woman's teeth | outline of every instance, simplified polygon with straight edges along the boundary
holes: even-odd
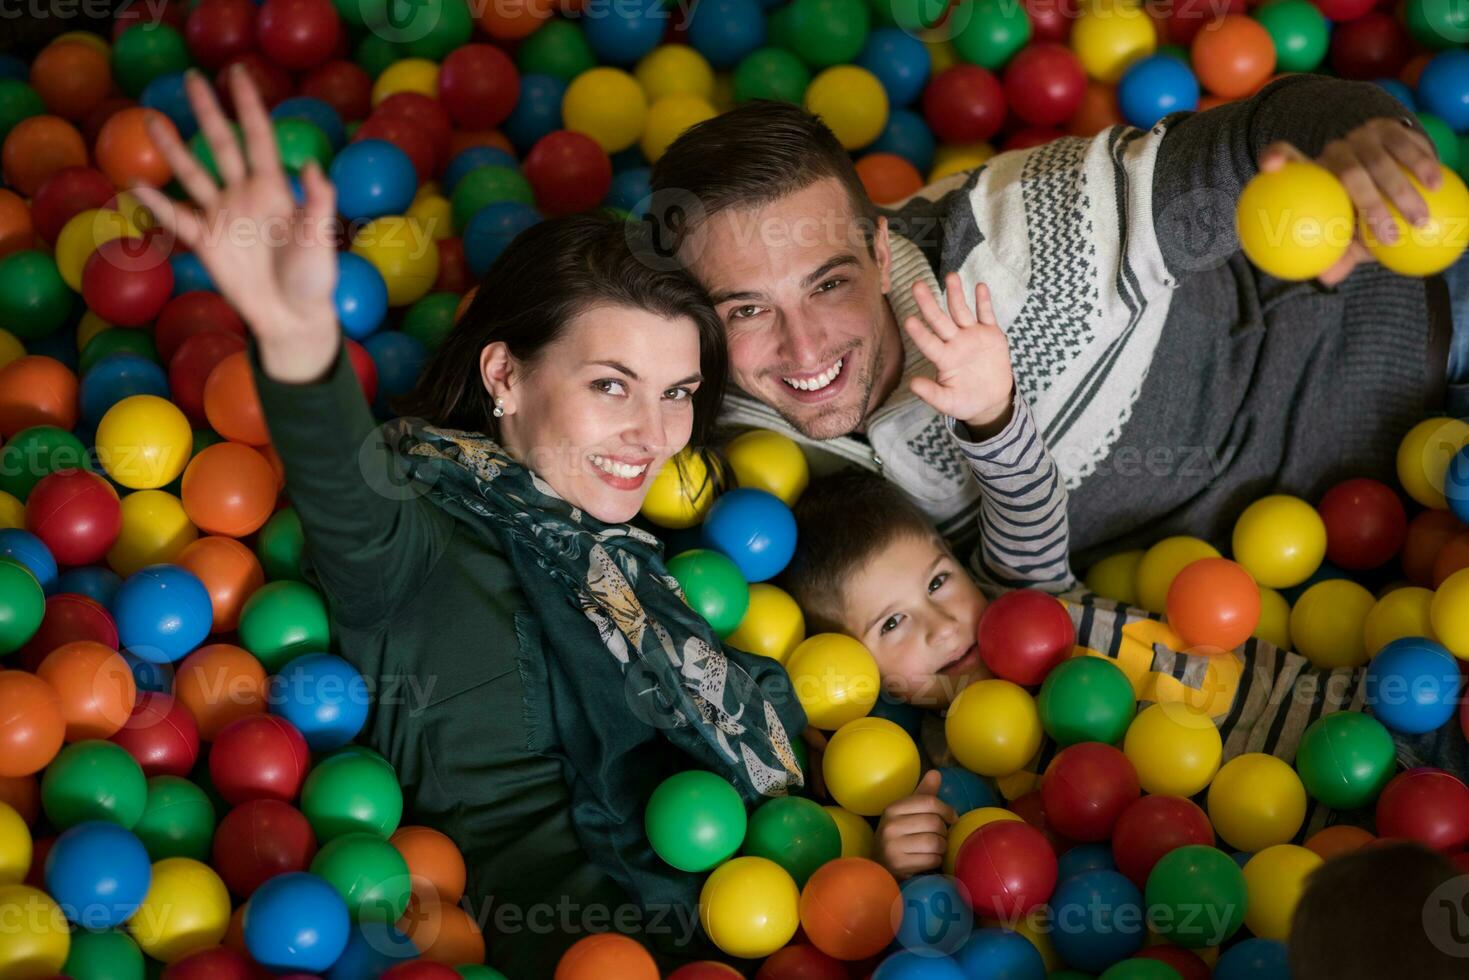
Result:
[[[621,478],[635,478],[642,475],[648,469],[648,464],[636,465],[623,463],[593,454],[588,457],[594,465],[611,475]]]
[[[796,389],[806,391],[816,391],[826,388],[840,373],[844,359],[839,359],[836,363],[820,375],[805,379],[781,378],[785,383]]]

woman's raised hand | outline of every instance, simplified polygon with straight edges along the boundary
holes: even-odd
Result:
[[[188,99],[216,164],[223,187],[188,150],[170,127],[150,122],[149,133],[198,209],[172,201],[155,189],[141,186],[133,190],[163,225],[196,254],[223,296],[239,311],[253,333],[262,366],[271,377],[284,381],[307,381],[321,376],[328,369],[340,342],[333,295],[338,270],[334,242],[335,196],[333,187],[313,161],[300,174],[305,196],[304,207],[297,207],[280,161],[272,126],[261,97],[244,70],[231,70],[229,83],[244,141],[244,154],[207,82],[194,71],[184,81]]]

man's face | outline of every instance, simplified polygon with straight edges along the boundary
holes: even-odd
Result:
[[[727,332],[732,380],[743,390],[775,409],[807,438],[828,439],[856,431],[897,382],[902,366],[902,345],[885,295],[890,287],[886,219],[879,219],[871,252],[841,182],[827,178],[759,208],[722,211],[696,229],[684,247],[689,267],[709,292]]]

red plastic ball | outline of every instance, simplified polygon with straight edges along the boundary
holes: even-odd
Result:
[[[1004,93],[1011,109],[1017,117],[1034,126],[1055,126],[1063,123],[1075,115],[1081,104],[1086,91],[1086,75],[1076,55],[1061,44],[1034,44],[1021,50],[1011,59],[1004,72]]]
[[[1406,510],[1398,494],[1383,482],[1360,477],[1337,484],[1324,495],[1317,508],[1326,526],[1327,538],[1327,559],[1345,570],[1366,570],[1378,567],[1395,557],[1403,545],[1408,525]]]
[[[204,405],[204,387],[210,373],[219,362],[229,355],[246,349],[246,341],[237,334],[226,330],[210,329],[192,335],[178,349],[168,363],[168,377],[172,401],[181,408],[192,421],[202,424],[206,421]]]
[[[184,35],[189,50],[199,64],[207,70],[216,70],[233,58],[254,49],[257,15],[261,9],[251,0],[201,0],[186,20]]]
[[[233,115],[234,111],[229,81],[229,72],[237,66],[242,67],[252,81],[268,110],[294,93],[294,82],[286,69],[272,62],[256,51],[247,51],[231,59],[215,74],[215,91],[225,111]]]
[[[154,329],[155,346],[162,362],[170,364],[185,341],[195,334],[217,329],[234,333],[244,340],[246,336],[246,329],[240,317],[223,297],[211,291],[198,290],[183,293],[169,300],[159,314]]]
[[[284,719],[271,715],[252,715],[236,720],[220,731],[209,754],[209,771],[216,788],[225,801],[235,805],[254,799],[271,799],[289,801],[296,797],[309,768],[309,754],[305,740],[300,731]]]
[[[667,975],[666,980],[741,980],[742,974],[729,965],[713,961],[702,961],[683,965]]]
[[[172,269],[163,250],[153,242],[132,238],[118,238],[103,243],[84,264],[82,279],[82,293],[87,304],[101,319],[118,326],[141,326],[156,318],[170,297],[173,285]]]
[[[1425,510],[1416,515],[1409,523],[1401,551],[1400,562],[1405,576],[1412,585],[1428,588],[1435,587],[1435,568],[1439,557],[1450,541],[1469,531],[1469,526],[1460,521],[1448,510]]]
[[[1174,969],[1182,980],[1210,980],[1211,972],[1209,967],[1200,957],[1190,950],[1177,946],[1161,944],[1144,948],[1135,954],[1136,958],[1155,960],[1166,964]]]
[[[330,0],[265,0],[259,11],[256,27],[256,37],[261,53],[283,67],[292,70],[306,70],[316,67],[331,58],[336,49],[341,26],[337,12]]]
[[[1047,823],[1066,837],[1083,842],[1096,842],[1109,838],[1121,814],[1140,797],[1141,789],[1135,767],[1119,749],[1096,741],[1069,746],[1057,754],[1046,768],[1041,784],[1042,799]]]
[[[439,273],[434,287],[434,291],[444,291],[462,294],[468,290],[474,283],[468,267],[461,237],[447,237],[437,241],[439,253]]]
[[[138,763],[146,776],[168,775],[187,777],[198,760],[200,744],[198,726],[187,708],[171,695],[153,691],[141,691],[128,721],[109,740],[123,747]]]
[[[366,400],[370,402],[374,399],[378,384],[376,364],[371,355],[362,344],[350,339],[344,339],[350,363],[362,389]]]
[[[1332,69],[1343,78],[1362,80],[1396,76],[1404,67],[1413,51],[1413,45],[1403,25],[1393,15],[1382,12],[1373,12],[1356,19],[1335,25],[1331,38],[1329,60]]]
[[[112,26],[111,38],[114,43],[124,32],[133,27],[161,22],[178,31],[182,31],[189,8],[187,0],[167,0],[162,4],[145,0],[125,0],[115,15]]]
[[[1469,844],[1469,787],[1450,773],[1440,769],[1414,768],[1398,775],[1387,784],[1376,802],[1376,821],[1379,838],[1402,838],[1416,841],[1440,851],[1454,851]]]
[[[981,67],[969,64],[957,64],[939,73],[931,79],[922,96],[923,115],[936,136],[945,143],[965,143],[986,140],[998,132],[1004,121],[1006,108],[1004,89],[993,74]]]
[[[980,916],[1013,921],[1049,900],[1057,882],[1058,867],[1056,854],[1040,832],[1025,822],[1004,820],[985,825],[971,834],[962,845],[956,859],[955,876],[967,891],[968,902]]]
[[[1032,34],[1032,44],[1050,43],[1066,43],[1069,38],[1072,26],[1077,17],[1077,0],[1021,0],[1030,22]]]
[[[439,98],[458,126],[467,129],[484,129],[498,126],[509,116],[519,96],[519,75],[511,58],[498,48],[487,44],[468,44],[453,51],[443,61],[439,77]]]
[[[317,842],[312,827],[303,813],[288,803],[277,800],[257,799],[242,804],[229,811],[219,823],[213,839],[213,865],[229,889],[242,898],[250,896],[264,881],[279,874],[307,869],[317,850]]]
[[[998,676],[1024,686],[1039,684],[1055,666],[1070,656],[1076,640],[1075,627],[1067,611],[1054,596],[1031,589],[1021,589],[1004,594],[987,606],[981,616],[978,628],[978,642],[984,663]]]
[[[805,943],[798,943],[781,948],[767,958],[756,975],[756,980],[848,980],[849,975],[842,962]]]
[[[69,643],[84,640],[102,644],[116,650],[119,646],[118,632],[113,618],[107,609],[95,600],[87,596],[73,593],[60,593],[47,597],[42,622],[37,631],[18,652],[18,663],[25,669],[34,672],[47,655],[56,649]]]
[[[1176,848],[1192,844],[1214,845],[1215,836],[1212,826],[1205,812],[1192,801],[1180,797],[1151,795],[1135,800],[1121,813],[1114,826],[1112,836],[1112,850],[1118,871],[1142,888],[1157,861]]]
[[[105,207],[113,198],[115,191],[111,181],[100,171],[88,166],[77,166],[59,170],[46,179],[36,191],[31,203],[31,217],[36,232],[49,244],[54,244],[66,222],[82,211]]]
[[[420,959],[397,964],[380,974],[380,980],[461,980],[461,975],[451,967],[428,959]]]
[[[121,508],[118,496],[110,483],[100,475],[81,469],[64,469],[47,475],[36,484],[26,501],[26,529],[42,539],[60,565],[82,565],[101,561],[115,542],[122,528]]]
[[[133,100],[118,96],[106,99],[91,111],[80,124],[80,131],[87,145],[94,146],[103,127],[114,115],[126,109],[136,107],[137,103]]]
[[[347,60],[333,60],[313,70],[301,80],[300,94],[320,99],[335,109],[346,123],[365,119],[371,110],[372,78],[359,66]]]
[[[533,189],[539,209],[552,217],[574,214],[596,207],[611,187],[612,167],[607,153],[593,140],[584,134],[565,130],[558,130],[548,134],[536,142],[524,159],[522,169]]]
[[[1058,129],[1047,127],[1032,127],[1018,130],[1006,137],[1001,147],[1002,151],[1020,150],[1029,148],[1047,143],[1066,134]]]
[[[440,171],[448,164],[453,123],[442,103],[419,92],[403,91],[388,96],[373,110],[373,115],[398,116],[416,125],[424,134],[433,148],[435,157],[434,172]]]
[[[161,980],[257,980],[257,970],[248,957],[237,951],[224,946],[214,946],[191,954],[170,964],[162,971]]]
[[[1369,13],[1376,6],[1377,0],[1312,0],[1327,19],[1336,22],[1352,21]]]
[[[1190,45],[1197,34],[1205,28],[1218,22],[1223,16],[1247,13],[1247,0],[1229,0],[1221,5],[1218,0],[1179,0],[1167,8],[1167,14],[1162,21],[1163,33],[1167,42],[1184,46]]]
[[[407,155],[413,164],[419,182],[431,180],[438,168],[438,155],[431,134],[416,121],[397,114],[375,112],[359,126],[353,137],[353,142],[370,139],[380,139],[393,143]]]
[[[1009,809],[1043,834],[1057,855],[1063,854],[1078,842],[1060,833],[1047,817],[1043,795],[1040,789],[1035,789],[1010,801]]]

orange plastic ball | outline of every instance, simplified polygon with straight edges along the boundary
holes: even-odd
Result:
[[[203,531],[238,538],[258,530],[273,513],[276,497],[276,473],[262,454],[250,446],[234,442],[221,442],[204,448],[189,462],[182,475],[181,500],[189,520]]]
[[[7,804],[16,810],[28,825],[34,825],[40,813],[41,802],[39,781],[33,774],[23,776],[0,776],[0,803]]]
[[[81,122],[106,99],[111,89],[112,80],[108,54],[95,46],[75,41],[59,41],[44,47],[31,64],[30,85],[41,98],[48,112],[75,122]]]
[[[1357,850],[1377,839],[1369,830],[1346,824],[1340,824],[1324,828],[1313,835],[1304,842],[1304,846],[1326,860]]]
[[[1242,14],[1234,14],[1207,26],[1195,35],[1191,48],[1191,65],[1202,86],[1214,94],[1229,98],[1239,98],[1250,94],[1262,85],[1274,71],[1276,54],[1271,34],[1257,21]]]
[[[1469,527],[1447,510],[1424,510],[1410,521],[1400,555],[1400,561],[1405,576],[1411,584],[1427,588],[1436,588],[1435,573],[1437,561],[1440,554],[1452,540],[1469,531]]]
[[[221,730],[238,719],[267,712],[267,677],[262,663],[242,647],[226,643],[216,643],[204,646],[190,653],[178,666],[175,674],[174,697],[186,707],[197,723],[201,740],[212,742]]]
[[[466,866],[460,850],[450,838],[441,832],[425,826],[402,826],[391,835],[390,842],[403,857],[408,867],[413,890],[452,904],[457,904],[462,897],[466,883]]]
[[[1261,604],[1259,587],[1251,575],[1237,563],[1223,558],[1205,558],[1189,564],[1174,579],[1167,592],[1166,609],[1168,623],[1189,646],[1231,650],[1248,640],[1259,623]]]
[[[81,134],[72,124],[57,116],[43,115],[24,119],[12,128],[0,148],[0,168],[7,186],[29,198],[53,174],[66,167],[85,166],[88,161],[87,149]]]
[[[496,40],[505,41],[517,40],[528,36],[536,31],[555,11],[555,0],[504,0],[504,2],[483,5],[476,19],[483,30]]]
[[[1066,131],[1071,135],[1090,137],[1111,126],[1123,123],[1115,85],[1094,80],[1088,80],[1081,104],[1066,125]]]
[[[468,963],[483,963],[485,955],[485,941],[479,926],[460,906],[412,894],[406,914],[398,921],[397,926],[412,942],[423,958],[451,966]]]
[[[74,742],[89,739],[107,739],[123,727],[132,712],[137,691],[134,676],[127,663],[119,653],[104,644],[89,640],[77,640],[59,647],[47,655],[36,670],[37,676],[50,685],[57,694],[65,727],[65,741]]]
[[[252,375],[247,352],[239,351],[224,358],[213,369],[204,385],[204,406],[207,419],[211,427],[224,438],[254,446],[269,443],[269,434]]]
[[[849,857],[828,861],[811,875],[801,893],[799,906],[801,926],[812,944],[828,955],[841,960],[860,960],[877,954],[891,942],[896,932],[893,911],[899,900],[899,889],[891,873],[878,863],[865,858]]]
[[[500,149],[516,159],[517,154],[508,138],[497,130],[455,130],[451,133],[449,160],[465,149],[477,146],[484,146]]]
[[[35,247],[36,235],[29,208],[24,199],[12,191],[0,188],[0,259],[16,251]]]
[[[1469,567],[1469,531],[1457,535],[1447,541],[1436,556],[1433,568],[1433,585],[1435,589],[1456,572]]]
[[[210,594],[213,611],[212,633],[230,632],[237,627],[243,605],[255,591],[264,584],[264,573],[259,560],[251,549],[232,537],[207,536],[190,543],[173,562],[197,576]]]
[[[658,980],[660,975],[654,959],[643,946],[630,937],[613,933],[601,933],[584,937],[572,945],[563,955],[557,965],[553,980],[602,980],[615,977],[619,980]]]
[[[917,169],[906,158],[890,153],[871,153],[858,160],[855,166],[859,177],[871,200],[878,205],[887,205],[895,203],[914,194],[924,186],[923,178]]]
[[[172,178],[172,169],[146,130],[149,119],[155,119],[177,135],[173,123],[159,111],[140,107],[131,107],[115,113],[103,124],[95,143],[95,155],[98,167],[118,188],[127,188],[137,181],[156,188],[165,184]]]
[[[51,762],[63,744],[66,728],[60,699],[54,688],[35,675],[21,670],[6,670],[0,673],[0,776],[11,777],[25,776],[38,772]]]
[[[0,436],[9,439],[21,430],[38,425],[48,425],[70,430],[75,426],[78,415],[78,381],[72,371],[59,361],[41,355],[28,355],[17,358],[0,369]]]

